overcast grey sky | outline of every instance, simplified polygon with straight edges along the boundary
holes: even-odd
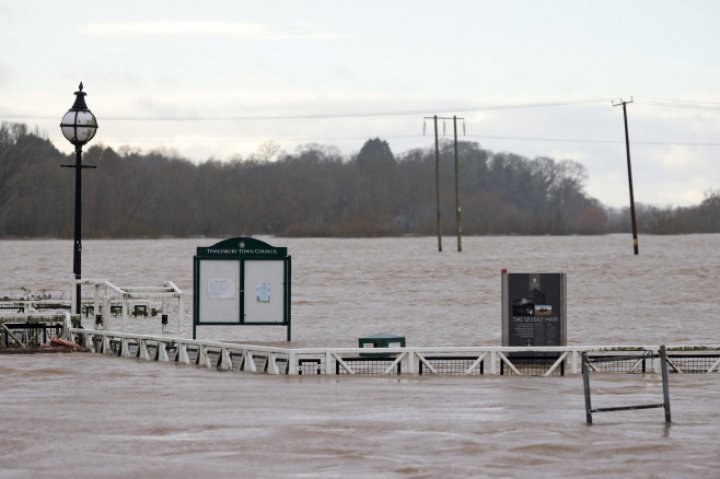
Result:
[[[386,138],[396,155],[411,148],[432,146],[431,124],[423,137],[423,115],[457,115],[465,117],[467,138],[491,150],[580,161],[589,171],[588,192],[610,206],[625,206],[628,200],[622,108],[612,108],[611,101],[634,96],[635,102],[628,106],[636,201],[664,206],[701,202],[705,190],[720,188],[720,55],[720,1],[532,1],[324,1],[102,1],[0,1],[0,121],[22,121],[46,134],[62,151],[70,153],[73,147],[60,135],[59,119],[72,103],[79,80],[84,82],[88,105],[97,116],[101,128],[92,144],[129,145],[145,150],[168,148],[194,161],[252,154],[264,140],[273,139],[288,151],[309,142],[338,146],[344,154],[356,153],[368,138]]]

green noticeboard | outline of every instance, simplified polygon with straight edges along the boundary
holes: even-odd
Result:
[[[196,330],[198,326],[222,325],[283,326],[287,327],[287,341],[291,340],[290,294],[291,290],[291,257],[287,255],[287,248],[274,246],[253,238],[235,237],[227,239],[208,247],[198,247],[193,266],[194,309],[193,338],[196,339]]]

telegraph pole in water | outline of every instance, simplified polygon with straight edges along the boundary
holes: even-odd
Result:
[[[634,195],[632,173],[630,150],[628,127],[626,104],[634,102],[632,96],[629,101],[621,100],[616,103],[614,101],[612,106],[617,106],[622,105],[623,109],[626,146],[626,151],[628,175],[629,186],[630,206],[631,220],[633,239],[634,255],[639,255],[639,250],[637,228]]]
[[[439,148],[437,115],[433,116],[434,124],[435,146],[435,158],[436,194],[437,227],[438,245],[438,251],[442,253],[442,241],[441,220],[440,197],[439,161]]]
[[[459,187],[459,170],[458,153],[457,130],[457,117],[453,115],[454,137],[454,162],[455,184],[455,195],[456,217],[457,250],[458,252],[462,252],[462,237],[461,214]]]
[[[464,120],[464,118],[458,118],[457,116],[449,117],[439,117],[435,115],[432,117],[425,117],[425,120],[432,119],[434,123],[435,145],[435,161],[436,193],[437,224],[438,246],[438,251],[442,253],[441,207],[440,209],[440,160],[438,130],[438,119],[445,120],[453,120],[454,132],[454,163],[455,185],[456,232],[457,234],[457,248],[458,252],[462,252],[462,239],[461,212],[459,188],[459,169],[458,154],[457,131],[457,119]]]

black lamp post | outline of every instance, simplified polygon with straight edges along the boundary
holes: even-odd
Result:
[[[81,201],[81,171],[83,167],[81,163],[82,146],[94,138],[98,126],[96,118],[88,108],[85,102],[82,81],[79,86],[79,91],[75,91],[76,98],[74,104],[63,117],[60,126],[64,137],[75,146],[76,160],[74,165],[61,165],[65,167],[75,168],[75,211],[73,269],[74,276],[77,281],[81,279]],[[78,281],[76,288],[75,314],[81,314],[81,286]]]

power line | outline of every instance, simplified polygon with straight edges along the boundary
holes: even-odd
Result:
[[[513,141],[536,142],[567,143],[612,144],[623,144],[623,140],[592,139],[582,138],[534,137],[486,135],[466,135],[467,139],[482,140]],[[176,143],[236,143],[240,139],[224,137],[220,138],[193,139],[183,138],[168,140],[168,138],[134,138],[130,140],[121,138],[117,139],[105,139],[106,142],[118,143],[127,142],[144,144],[145,143],[169,142]],[[278,141],[298,142],[341,141],[350,141],[367,139],[380,135],[374,134],[369,135],[353,136],[319,137],[281,137],[275,136],[271,139]],[[720,142],[696,142],[674,141],[633,140],[633,144],[638,145],[708,147],[720,147]],[[382,139],[389,140],[417,139],[422,138],[423,134],[397,134],[395,135],[381,135]],[[268,136],[252,137],[253,138],[244,137],[244,141],[262,141],[268,139]]]
[[[653,106],[676,108],[694,109],[712,111],[720,111],[720,103],[713,102],[685,100],[653,97],[648,97],[640,96],[639,99],[643,99],[642,104]]]
[[[200,117],[191,116],[179,117],[126,117],[118,116],[103,117],[102,121],[177,122],[251,121],[284,120],[342,119],[403,116],[417,115],[424,110],[398,110],[381,112],[295,115],[222,116]],[[571,106],[607,102],[603,99],[587,99],[583,100],[562,102],[561,101],[491,105],[479,105],[463,108],[447,109],[462,112],[523,109]],[[623,142],[617,140],[578,138],[513,136],[501,135],[468,135],[467,138],[485,140],[543,142],[601,144],[618,144]],[[720,103],[640,96],[644,104],[683,108],[695,108],[713,111],[720,108]],[[710,147],[720,146],[720,142],[657,141],[653,140],[634,140],[635,145]],[[283,141],[345,141],[365,138],[365,136],[342,136],[344,137],[306,138],[277,138]],[[0,112],[0,119],[20,120],[25,119],[58,121],[57,117],[34,115],[4,115]],[[417,138],[421,135],[403,134],[383,136],[388,139]],[[154,140],[134,138],[132,143],[148,143]],[[209,141],[218,141],[235,142],[235,139],[214,139]],[[190,141],[194,143],[200,143],[204,141],[199,139]],[[121,142],[126,140],[108,140],[108,141]],[[166,142],[167,138],[156,140]]]
[[[661,97],[643,96],[636,96],[636,98],[651,100],[656,101],[668,102],[684,104],[689,104],[704,105],[715,106],[720,107],[720,102],[715,102],[692,100],[678,99]]]
[[[371,118],[429,115],[431,110],[396,110],[388,111],[357,113],[297,114],[257,115],[197,116],[193,115],[181,116],[103,116],[102,121],[172,122],[188,122],[192,121],[203,122],[228,121],[269,121]],[[555,101],[511,104],[485,105],[475,105],[461,108],[451,107],[444,109],[431,109],[435,111],[475,112],[543,108],[562,107],[604,103],[608,100],[595,98],[575,101]],[[713,111],[720,110],[720,103],[644,96],[638,96],[646,105],[667,107],[701,109]],[[24,114],[0,114],[0,119],[13,120],[58,120],[57,116]]]
[[[692,104],[676,104],[666,103],[660,102],[647,101],[640,103],[643,105],[666,108],[684,109],[714,112],[720,111],[720,106],[716,107],[712,107],[696,105]]]
[[[179,121],[183,122],[190,121],[260,121],[330,119],[342,119],[384,117],[411,116],[425,115],[429,114],[429,110],[397,110],[393,111],[358,113],[299,114],[295,115],[234,115],[201,117],[203,116],[181,116],[173,117],[165,116],[143,117],[107,116],[102,117],[102,121],[166,121],[170,122]],[[541,108],[571,106],[600,103],[605,103],[605,99],[589,99],[587,100],[560,102],[546,102],[491,105],[479,105],[460,108],[449,108],[445,110],[432,109],[438,111],[451,111],[466,112],[504,110]],[[8,115],[0,113],[0,118],[18,120],[58,120],[56,116],[35,115],[23,114]]]
[[[483,135],[467,135],[468,138],[497,140],[510,141],[526,141],[549,142],[578,143],[611,144],[618,144],[625,142],[621,140],[589,139],[579,138],[536,137],[506,136]],[[694,142],[639,140],[633,140],[633,144],[668,146],[720,146],[720,142]]]
[[[571,138],[539,137],[504,136],[489,135],[467,135],[468,138],[513,141],[527,141],[550,142],[588,143],[611,144],[622,143],[618,140],[607,140],[591,139]]]
[[[566,143],[609,144],[622,144],[622,140],[579,138],[547,137],[492,135],[477,135],[469,134],[464,136],[469,139],[478,140],[535,142]],[[397,134],[387,135],[367,134],[369,135],[349,136],[299,137],[293,136],[276,136],[270,135],[275,141],[298,142],[314,142],[351,141],[367,139],[378,136],[386,140],[406,140],[423,138],[424,134]],[[134,138],[130,139],[120,138],[105,138],[104,141],[114,143],[126,143],[141,144],[165,142],[180,143],[235,143],[241,140],[237,138],[224,136],[209,138]],[[720,142],[659,141],[653,140],[633,140],[634,145],[708,147],[720,147]],[[264,134],[264,136],[243,137],[243,141],[264,141],[270,137]]]

